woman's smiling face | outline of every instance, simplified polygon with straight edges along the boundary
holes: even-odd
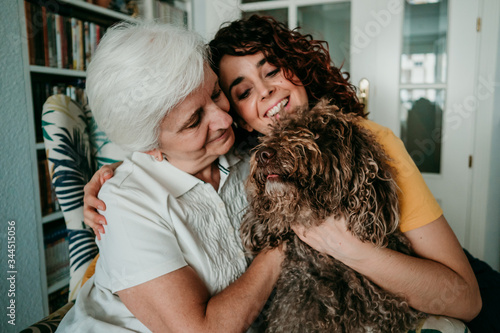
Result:
[[[229,114],[229,103],[219,87],[218,78],[211,69],[207,69],[204,81],[201,86],[190,94],[163,119],[160,125],[159,148],[147,153],[157,157],[164,155],[171,164],[182,170],[191,174],[195,174],[207,167],[221,155],[226,154],[234,143],[234,134],[231,126],[233,120]]]
[[[291,79],[299,85],[297,85],[286,79],[283,74],[282,70],[268,63],[263,54],[259,52],[251,55],[239,56],[226,55],[220,60],[219,75],[221,86],[232,106],[238,114],[246,123],[243,127],[249,131],[255,130],[263,134],[269,133],[269,127],[277,118],[277,113],[282,109],[286,112],[308,105],[308,98],[306,90],[295,76]]]

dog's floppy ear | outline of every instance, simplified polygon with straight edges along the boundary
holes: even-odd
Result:
[[[332,124],[337,125],[339,122],[345,124],[349,116],[342,113],[338,107],[334,105],[328,104],[330,101],[326,99],[321,99],[316,105],[309,110],[302,110],[302,117],[306,118],[306,122],[310,130],[315,133],[319,136],[319,133],[325,133],[325,130],[332,128]]]
[[[274,248],[280,245],[282,243],[276,237],[275,233],[272,232],[269,227],[273,223],[265,219],[255,216],[253,210],[249,209],[243,218],[243,220],[240,229],[240,234],[244,248],[252,255],[256,255],[263,250]]]

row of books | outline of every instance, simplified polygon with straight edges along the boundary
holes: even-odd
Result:
[[[66,226],[63,218],[49,223],[44,224],[44,235],[45,257],[47,277],[47,284],[50,286],[61,280],[69,281],[69,247]]]
[[[139,0],[85,0],[86,2],[119,12],[136,18],[139,14]],[[85,1],[81,0],[79,1]]]
[[[154,9],[154,15],[157,19],[158,22],[166,23],[170,23],[175,25],[187,27],[188,26],[187,17],[187,13],[181,9],[177,8],[166,2],[156,1]]]
[[[65,94],[69,96],[74,100],[82,105],[85,105],[85,98],[84,93],[85,83],[85,79],[65,78],[57,77],[53,79],[38,75],[32,75],[32,89],[36,135],[36,142],[43,142],[43,135],[41,117],[43,105],[49,96],[57,94]]]
[[[66,17],[50,11],[47,7],[36,4],[25,0],[26,29],[28,44],[30,64],[49,67],[79,70],[85,70],[93,55],[97,46],[105,31],[105,28],[92,22],[83,21],[75,18]]]

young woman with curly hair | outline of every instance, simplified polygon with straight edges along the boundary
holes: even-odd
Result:
[[[400,189],[401,222],[400,228],[410,240],[419,258],[411,257],[385,249],[378,249],[353,237],[345,228],[345,223],[331,219],[304,235],[304,230],[295,230],[305,242],[320,251],[328,254],[368,277],[381,286],[396,294],[404,295],[414,308],[429,313],[446,315],[468,321],[477,315],[481,307],[481,300],[476,279],[465,255],[456,237],[444,217],[441,209],[427,187],[420,173],[406,151],[401,141],[388,129],[364,119],[360,123],[373,132],[390,157],[397,172],[396,180]],[[236,21],[220,29],[209,45],[212,57],[212,67],[219,76],[221,87],[228,98],[240,126],[247,131],[255,131],[265,134],[269,131],[269,125],[278,118],[280,109],[286,112],[292,110],[297,106],[314,105],[320,98],[326,98],[344,112],[351,113],[364,117],[363,106],[356,97],[356,89],[349,81],[349,75],[334,65],[330,57],[326,43],[290,29],[272,18],[255,16]]]
[[[237,147],[247,149],[255,143],[251,136],[268,134],[270,124],[279,119],[279,112],[292,112],[297,107],[313,105],[321,98],[326,98],[344,112],[360,116],[360,123],[373,132],[377,140],[384,148],[397,172],[396,181],[400,189],[401,222],[400,228],[410,240],[418,257],[411,257],[386,249],[375,248],[370,244],[361,242],[346,230],[344,220],[327,219],[323,225],[307,230],[295,230],[301,239],[317,250],[332,256],[369,278],[382,287],[394,293],[404,296],[412,307],[428,313],[444,315],[470,321],[478,314],[481,308],[481,299],[476,279],[467,259],[457,239],[443,215],[442,211],[401,142],[390,130],[363,118],[363,104],[357,99],[355,87],[349,83],[349,75],[333,65],[325,42],[315,40],[309,35],[303,35],[268,17],[253,16],[248,19],[237,20],[220,29],[209,45],[212,58],[212,67],[219,76],[221,88],[230,101],[232,114],[238,126]],[[97,193],[102,183],[112,175],[112,168],[105,168],[98,172],[86,188],[85,201],[85,223],[92,227],[96,233],[104,232],[100,224],[105,224],[105,219],[95,211],[95,207],[105,207],[104,202],[97,199]]]
[[[261,53],[265,56],[266,62],[282,70],[285,78],[293,82],[294,75],[299,81],[294,83],[304,86],[308,95],[309,103],[313,106],[320,98],[327,98],[331,100],[331,104],[342,105],[350,112],[363,116],[363,106],[356,97],[356,89],[349,81],[349,73],[343,72],[333,64],[329,54],[328,47],[324,41],[316,40],[310,35],[304,35],[295,30],[290,30],[283,24],[270,17],[265,17],[254,15],[248,19],[238,20],[219,30],[213,40],[209,43],[212,59],[212,68],[219,74],[222,58],[229,55],[239,57]]]

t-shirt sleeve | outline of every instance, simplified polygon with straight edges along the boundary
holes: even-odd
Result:
[[[400,218],[400,230],[403,232],[409,231],[425,225],[439,218],[444,213],[426,184],[420,172],[405,148],[404,143],[389,129],[379,125],[371,121],[365,120],[360,123],[375,135],[376,139],[383,148],[390,159],[391,166],[395,168],[396,172],[395,178],[398,186],[400,188],[399,199],[401,215]]]
[[[100,213],[105,216],[108,224],[104,227],[105,233],[98,242],[101,264],[113,293],[144,283],[187,265],[177,240],[172,224],[158,211],[167,211],[158,207],[152,207],[152,203],[146,201],[142,193],[136,193],[132,190],[123,190],[116,194],[112,190],[101,190],[98,197],[106,203],[106,211]]]

